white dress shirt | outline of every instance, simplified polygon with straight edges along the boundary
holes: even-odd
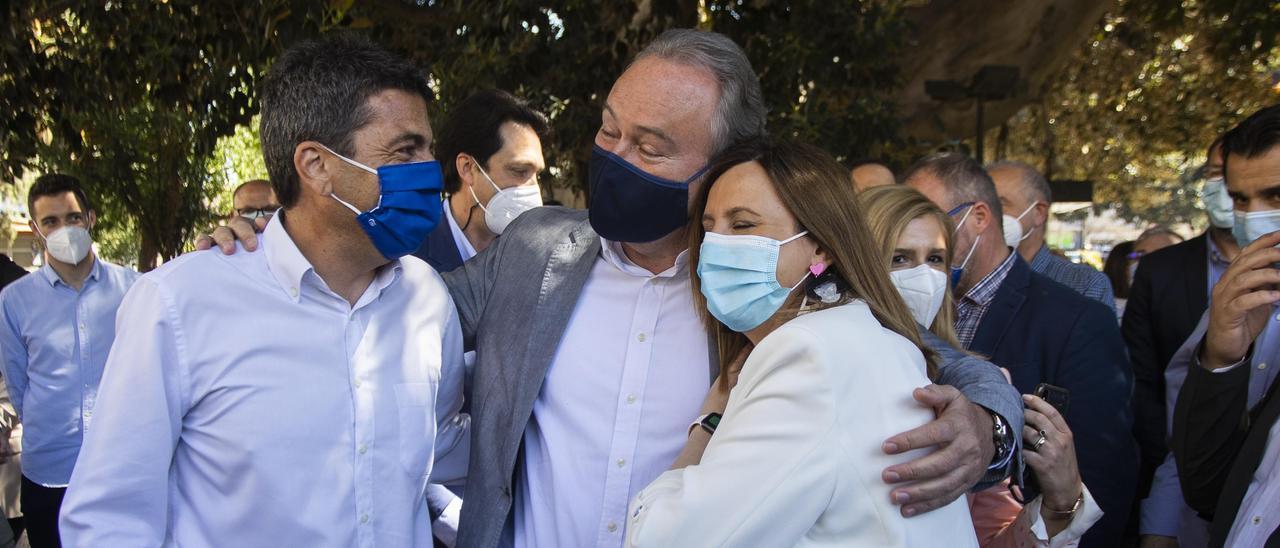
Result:
[[[880,448],[885,438],[933,421],[933,413],[912,400],[913,389],[928,383],[923,355],[910,341],[882,327],[862,301],[795,317],[762,340],[751,353],[730,396],[725,412],[698,465],[667,471],[635,497],[630,514],[628,547],[793,546],[961,547],[978,545],[966,498],[958,499],[939,509],[909,519],[902,517],[881,474],[885,467],[925,456],[929,449],[888,456]]]
[[[476,250],[469,240],[464,232],[457,222],[452,213],[449,201],[445,201],[443,205],[444,215],[449,225],[454,242],[463,263],[467,262],[477,254]],[[483,217],[479,221],[484,222]]]
[[[686,255],[681,253],[674,267],[656,276],[630,262],[616,242],[602,241],[602,250],[585,285],[534,406],[524,437],[523,473],[519,475],[515,514],[515,546],[520,547],[619,547],[623,543],[627,503],[637,492],[668,468],[684,445],[688,424],[695,418],[710,385],[708,337],[693,304]]]
[[[62,508],[61,537],[69,546],[431,546],[431,531],[423,493],[427,480],[446,481],[464,474],[468,453],[468,418],[457,414],[462,402],[461,336],[451,298],[436,272],[412,256],[384,266],[354,306],[328,288],[292,241],[277,214],[265,229],[259,251],[225,256],[216,250],[188,254],[140,278],[121,306],[116,339],[102,381],[94,425],[87,437]]]

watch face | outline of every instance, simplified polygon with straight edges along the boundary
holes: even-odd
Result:
[[[713,429],[717,428],[722,416],[717,413],[711,413],[704,421]]]

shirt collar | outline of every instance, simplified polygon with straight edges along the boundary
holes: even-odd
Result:
[[[1034,270],[1042,266],[1050,261],[1052,256],[1045,244],[1042,245],[1033,257],[1030,264]],[[1014,251],[1016,254],[1016,249]]]
[[[1209,260],[1213,263],[1226,266],[1230,264],[1231,261],[1227,260],[1216,243],[1212,235],[1206,233],[1205,237],[1208,243],[1207,249],[1208,249]]]
[[[1009,256],[994,270],[976,284],[963,297],[980,305],[985,306],[992,301],[1011,268],[1013,263],[1017,256],[1016,250],[1011,250]]]
[[[53,288],[58,284],[66,285],[57,273],[47,261],[38,271],[45,279]],[[86,284],[89,280],[98,281],[102,270],[101,258],[93,256],[94,262],[89,275],[86,279]]]
[[[303,278],[308,271],[312,271],[313,267],[300,251],[283,226],[283,214],[274,214],[262,233],[264,252],[268,268],[280,286],[294,302],[300,302],[300,292]]]
[[[314,268],[297,247],[295,243],[283,226],[283,215],[277,213],[270,220],[262,235],[263,245],[268,268],[280,286],[295,303],[300,302],[302,285],[308,273],[312,274],[315,282],[323,286],[323,282],[314,272]],[[371,287],[380,292],[398,279],[402,269],[402,263],[398,259],[378,269]],[[364,298],[354,308],[364,306]]]
[[[450,202],[447,200],[442,203],[445,216],[449,225],[454,242],[458,248],[463,262],[468,261],[478,253],[456,221],[451,211]]]
[[[662,278],[671,278],[687,272],[688,250],[682,251],[677,257],[672,267],[656,275],[649,271],[633,263],[626,255],[619,242],[612,241],[601,237],[601,255],[604,260],[622,272],[631,276],[651,278],[655,277]]]

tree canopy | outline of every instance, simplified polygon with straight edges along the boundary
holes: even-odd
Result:
[[[607,3],[579,0],[465,2],[450,0],[198,2],[194,0],[86,3],[34,0],[0,7],[0,121],[0,179],[14,182],[27,172],[66,171],[88,180],[115,254],[136,257],[142,268],[174,255],[219,212],[230,178],[256,176],[254,119],[259,107],[253,90],[273,58],[292,42],[336,30],[363,32],[415,60],[428,74],[437,98],[430,111],[435,123],[458,101],[476,90],[494,86],[524,96],[551,117],[555,134],[544,144],[554,184],[583,192],[585,165],[609,86],[639,49],[666,28],[695,26],[724,33],[743,46],[762,80],[772,132],[819,144],[842,158],[889,155],[903,162],[941,143],[903,124],[937,109],[953,139],[969,136],[953,126],[962,118],[921,97],[918,81],[951,64],[956,48],[975,48],[966,63],[1001,63],[1005,58],[1036,67],[1031,93],[997,109],[988,143],[1002,154],[1049,168],[1055,178],[1094,179],[1099,200],[1134,218],[1191,217],[1195,191],[1184,173],[1198,162],[1205,143],[1243,114],[1276,99],[1265,80],[1280,64],[1276,43],[1280,13],[1265,0],[1050,1],[1038,10],[1009,9],[993,20],[1017,39],[995,40],[983,22],[963,13],[998,9],[992,0],[830,2],[817,0],[641,0]]]

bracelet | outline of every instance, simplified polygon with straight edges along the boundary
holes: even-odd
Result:
[[[701,428],[709,434],[714,434],[716,428],[722,415],[719,413],[712,412],[701,416],[690,425],[688,430],[687,437],[692,435],[695,428]]]
[[[695,429],[701,426],[702,421],[706,419],[708,415],[706,414],[700,416],[688,426],[687,437],[691,437]]]
[[[1056,519],[1071,519],[1083,503],[1083,490],[1075,502],[1069,510],[1063,511],[1050,508],[1043,500],[1041,503],[1042,508],[1048,510],[1052,517]]]

